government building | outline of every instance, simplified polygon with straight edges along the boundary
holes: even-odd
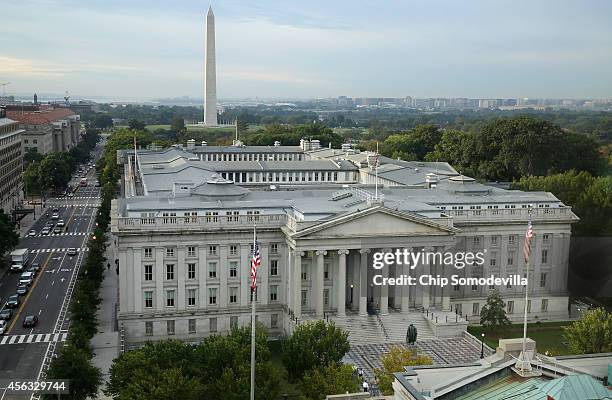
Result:
[[[393,317],[407,322],[413,316],[424,319],[434,315],[444,315],[446,321],[477,322],[488,293],[495,289],[502,294],[510,320],[522,321],[525,294],[523,285],[374,286],[374,275],[387,277],[412,276],[508,277],[516,275],[529,278],[529,320],[556,320],[568,318],[567,273],[571,224],[579,220],[570,208],[550,193],[517,191],[480,183],[456,171],[449,164],[395,160],[344,146],[340,149],[323,148],[318,141],[303,140],[300,146],[245,146],[236,140],[233,146],[210,146],[192,141],[165,149],[120,150],[117,159],[123,167],[122,196],[112,203],[112,232],[117,238],[119,265],[119,322],[129,345],[171,337],[196,342],[206,336],[249,324],[251,307],[250,272],[254,226],[257,233],[262,263],[258,271],[257,318],[274,335],[287,334],[303,320],[326,318],[350,328],[375,317],[389,339]],[[460,268],[429,260],[413,268],[395,263],[379,270],[372,268],[374,254],[398,249],[435,252],[481,252],[485,262]],[[534,228],[528,277],[521,247],[529,218]]]

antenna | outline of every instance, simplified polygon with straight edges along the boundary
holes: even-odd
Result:
[[[70,103],[69,101],[70,97],[69,93],[66,89],[64,97],[65,103],[65,104],[69,105]]]
[[[1,85],[3,89],[3,97],[7,96],[6,95],[6,86],[7,86],[12,83],[10,82],[6,82],[4,83],[0,83],[0,87]]]

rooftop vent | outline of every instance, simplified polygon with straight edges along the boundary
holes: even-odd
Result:
[[[279,147],[281,145],[280,141],[275,141],[274,143],[274,147]]]
[[[189,139],[187,142],[187,149],[190,150],[194,150],[195,148],[195,140],[193,139]]]
[[[201,146],[207,146],[207,142],[206,141],[202,141],[201,144]]]

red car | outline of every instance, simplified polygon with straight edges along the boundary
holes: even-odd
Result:
[[[25,317],[22,324],[24,328],[31,328],[35,327],[38,323],[38,317],[34,315],[29,315]]]

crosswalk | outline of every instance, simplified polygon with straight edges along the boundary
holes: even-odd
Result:
[[[57,206],[60,208],[72,208],[77,207],[75,208],[82,207],[97,207],[101,206],[99,200],[98,202],[78,203],[71,203],[69,207],[66,207],[65,203],[59,203],[49,204],[52,206]]]
[[[37,237],[48,236],[83,236],[88,234],[85,232],[63,232],[61,233],[56,234],[54,233],[49,233],[48,235],[44,235],[40,234],[36,235]]]
[[[54,252],[59,253],[68,251],[68,248],[45,248],[43,249],[35,249],[31,250],[31,253],[47,253]],[[80,248],[76,248],[77,253],[78,252],[84,252],[89,251],[88,247],[84,247]]]
[[[61,342],[65,341],[68,335],[67,333],[50,333],[46,334],[40,334],[18,335],[12,335],[0,336],[0,345],[22,344],[25,343],[42,343],[57,342]]]

